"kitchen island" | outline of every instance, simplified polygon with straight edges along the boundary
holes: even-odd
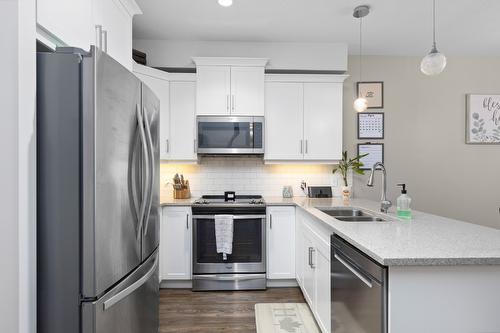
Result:
[[[266,197],[266,203],[270,211],[276,207],[295,207],[296,213],[296,263],[296,278],[323,331],[330,332],[328,299],[330,294],[329,271],[325,268],[330,262],[329,243],[331,234],[336,234],[379,264],[388,268],[387,311],[388,333],[439,332],[467,333],[474,332],[500,332],[500,234],[499,230],[416,211],[413,212],[413,221],[399,220],[394,213],[394,208],[387,214],[378,213],[379,202],[353,198],[348,206],[359,208],[385,218],[388,222],[342,222],[322,212],[318,208],[338,207],[345,206],[341,199],[311,199],[300,197],[285,199],[278,197]],[[301,239],[306,229],[317,239],[317,247],[314,289],[308,287],[308,265],[300,262],[304,258],[309,259],[301,251]],[[174,201],[165,202],[165,206],[175,205],[190,206],[190,200],[178,202]],[[311,248],[310,243],[305,249]]]

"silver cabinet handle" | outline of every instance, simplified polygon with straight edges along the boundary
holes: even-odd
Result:
[[[186,229],[190,230],[189,229],[189,214],[187,214],[186,217]]]
[[[305,153],[308,154],[308,140],[305,140]]]
[[[337,254],[334,254],[335,259],[336,259],[342,264],[357,277],[365,284],[370,288],[374,287],[373,286],[371,281],[365,277],[353,267],[349,264]]]
[[[272,218],[272,214],[270,214],[269,218],[270,216],[270,229],[272,229],[272,225],[273,219]]]
[[[120,292],[112,297],[108,300],[103,303],[103,307],[105,311],[107,310],[128,296],[147,282],[155,272],[158,264],[158,255],[156,255],[153,265],[150,269],[145,275],[125,289]]]
[[[228,113],[229,111],[230,97],[228,94],[226,97],[226,109]]]
[[[313,261],[313,254],[316,250],[312,247],[310,247],[310,267],[314,269],[315,267],[315,265]]]
[[[303,140],[300,140],[300,154],[303,154]]]
[[[232,95],[232,104],[231,102],[232,106],[232,110],[234,113],[235,109],[235,97],[236,96]]]
[[[108,35],[107,34],[107,30],[102,30],[102,34],[104,38],[104,43],[103,48],[104,52],[108,53],[107,44],[107,39]]]
[[[308,264],[312,269],[312,252],[313,248],[311,247],[309,247],[308,250]]]
[[[102,50],[102,45],[103,47],[102,41],[102,37],[103,33],[102,29],[102,25],[97,25],[95,26],[96,32],[96,45],[98,49]]]
[[[166,142],[166,151],[168,154],[170,149],[169,144],[169,139],[167,139]]]

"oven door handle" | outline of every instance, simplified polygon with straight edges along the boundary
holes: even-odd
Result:
[[[262,274],[235,274],[233,275],[224,276],[218,275],[193,275],[194,279],[201,280],[208,280],[227,281],[241,281],[248,280],[259,279],[266,275]]]
[[[266,215],[233,215],[233,219],[235,220],[250,219],[265,219],[266,217]],[[192,218],[195,219],[215,219],[215,216],[217,215],[193,215]]]

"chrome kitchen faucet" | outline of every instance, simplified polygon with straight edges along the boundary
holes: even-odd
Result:
[[[383,184],[381,202],[381,206],[380,211],[384,213],[387,213],[389,209],[392,205],[391,201],[387,200],[387,188],[386,173],[386,169],[384,165],[380,162],[376,162],[372,167],[370,176],[368,181],[367,186],[372,187],[373,187],[374,178],[374,174],[376,169],[382,170],[383,174]]]

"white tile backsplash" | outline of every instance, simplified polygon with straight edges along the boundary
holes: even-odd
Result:
[[[305,196],[300,187],[301,180],[305,180],[308,185],[329,185],[333,187],[335,197],[340,195],[340,189],[343,183],[339,174],[332,174],[333,165],[285,164],[264,164],[262,158],[256,157],[203,157],[198,165],[189,165],[162,163],[161,168],[161,176],[160,193],[162,198],[172,197],[172,186],[169,184],[176,173],[182,174],[190,182],[192,197],[198,197],[204,194],[221,194],[225,191],[234,191],[238,194],[255,194],[267,196],[281,196],[283,187],[290,184],[293,188],[294,196]]]

